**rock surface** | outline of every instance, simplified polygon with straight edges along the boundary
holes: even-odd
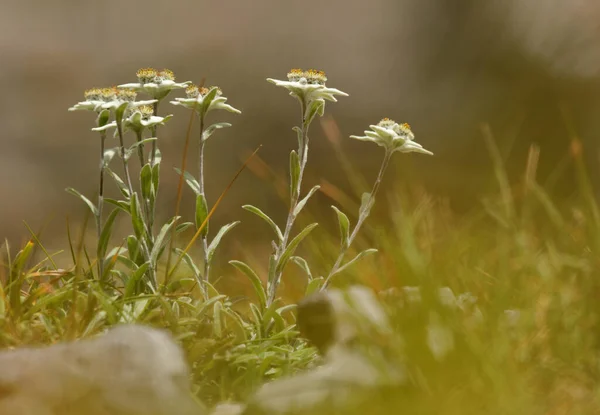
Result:
[[[123,325],[112,329],[97,338],[39,348],[26,348],[0,352],[0,415],[123,415],[200,415],[205,413],[204,408],[191,395],[187,366],[182,351],[176,343],[163,331],[136,325]]]

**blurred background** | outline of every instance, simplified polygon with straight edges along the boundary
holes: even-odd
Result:
[[[3,1],[0,15],[0,147],[0,237],[19,243],[30,235],[21,221],[25,220],[35,230],[44,229],[43,240],[52,248],[63,247],[67,216],[73,224],[85,218],[81,202],[63,191],[71,186],[91,197],[96,197],[98,139],[90,129],[95,121],[92,113],[66,111],[83,98],[83,90],[135,81],[136,69],[148,66],[173,69],[178,79],[220,86],[232,105],[242,110],[242,115],[211,114],[211,121],[230,121],[234,126],[213,136],[207,148],[208,198],[212,205],[247,155],[261,143],[260,159],[277,174],[287,175],[288,152],[296,146],[297,104],[285,91],[264,81],[268,77],[283,79],[290,68],[314,68],[327,71],[329,85],[351,94],[328,106],[325,126],[337,125],[342,147],[355,167],[370,183],[382,156],[380,148],[345,138],[363,131],[383,117],[410,123],[419,142],[435,153],[435,157],[416,155],[395,157],[393,171],[385,180],[388,191],[395,182],[412,183],[446,200],[456,212],[469,211],[493,182],[492,166],[482,136],[482,124],[489,125],[514,181],[523,175],[530,143],[537,143],[541,149],[538,176],[541,182],[569,157],[569,139],[580,136],[593,170],[598,163],[596,139],[600,66],[600,4],[591,0],[452,0],[342,0],[289,2],[285,1],[107,0],[100,2],[65,0]],[[218,223],[240,218],[249,222],[236,231],[252,236],[257,219],[239,209],[241,204],[254,203],[283,220],[286,209],[271,185],[247,170],[234,186],[214,218]],[[162,131],[160,146],[164,155],[162,197],[165,216],[173,212],[178,177],[171,168],[179,166],[190,112],[164,103],[160,112],[176,115]],[[321,124],[313,123],[306,189],[322,178],[344,189],[350,187]],[[571,176],[566,168],[555,191],[568,198]],[[314,203],[329,206],[332,202],[321,194]],[[188,164],[195,167],[195,151],[191,152]]]

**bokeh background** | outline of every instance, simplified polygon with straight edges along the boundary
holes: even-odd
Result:
[[[81,202],[63,191],[69,185],[92,197],[96,190],[98,141],[91,129],[93,114],[67,112],[67,108],[82,99],[84,89],[134,81],[138,67],[171,68],[179,79],[221,86],[230,103],[243,111],[243,115],[213,115],[211,120],[230,121],[235,126],[214,136],[207,148],[208,196],[212,204],[249,152],[261,144],[260,157],[273,171],[285,174],[289,151],[297,144],[291,127],[297,124],[297,105],[285,92],[264,81],[266,77],[284,78],[290,67],[315,68],[327,71],[329,85],[351,94],[326,110],[339,129],[343,147],[356,169],[371,178],[381,158],[380,148],[344,138],[359,133],[385,116],[411,124],[419,142],[435,153],[435,157],[413,155],[395,158],[395,173],[385,178],[388,189],[395,182],[417,183],[429,193],[446,199],[457,212],[471,209],[492,182],[492,170],[480,127],[487,122],[499,145],[513,180],[523,175],[529,146],[536,142],[542,150],[538,173],[542,181],[569,155],[569,138],[576,134],[582,141],[593,170],[597,162],[598,97],[600,90],[600,6],[593,0],[397,0],[261,1],[139,0],[116,1],[32,0],[25,2],[4,0],[0,10],[0,237],[18,243],[29,235],[23,220],[35,229],[44,229],[43,240],[59,248],[64,241],[66,216],[73,222],[82,221],[85,212]],[[241,176],[215,217],[218,223],[246,216],[238,206],[249,202],[268,209],[280,220],[286,212],[271,185],[248,171]],[[165,157],[162,193],[165,216],[173,210],[178,176],[169,169],[180,164],[189,112],[163,104],[162,111],[176,116],[163,131],[160,145]],[[307,181],[324,178],[343,189],[350,186],[320,125],[314,123]],[[571,188],[569,171],[565,171],[556,191],[567,197]],[[253,237],[258,222],[251,221],[237,231]],[[315,204],[331,205],[325,196],[318,196]],[[191,153],[188,165],[195,166],[195,153]]]

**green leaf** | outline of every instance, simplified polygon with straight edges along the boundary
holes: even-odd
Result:
[[[204,96],[200,112],[200,116],[203,117],[209,109],[210,105],[215,98],[218,91],[218,87],[214,87],[210,89],[210,91]]]
[[[127,108],[129,104],[128,102],[125,102],[122,104],[116,109],[115,114],[115,118],[118,124],[121,124],[125,111]]]
[[[298,146],[299,149],[303,147],[303,136],[302,129],[296,126],[294,127],[293,128],[293,132],[294,130],[297,134]]]
[[[156,264],[158,261],[159,254],[164,246],[168,241],[170,236],[170,232],[174,225],[180,218],[180,216],[175,216],[170,221],[163,225],[160,231],[156,237],[150,256],[150,260],[152,264]]]
[[[293,240],[289,243],[284,252],[279,259],[276,269],[276,273],[281,273],[289,259],[293,254],[298,246],[301,242],[319,223],[313,223],[304,228]]]
[[[137,197],[137,193],[134,193],[131,198],[130,214],[131,214],[133,230],[138,240],[142,240],[145,234],[144,224],[140,214],[139,206]]]
[[[106,109],[103,109],[99,114],[97,118],[97,125],[98,127],[102,127],[106,125],[109,121],[110,117],[110,110]]]
[[[142,199],[146,200],[151,198],[152,180],[152,169],[149,164],[145,164],[142,168],[140,172],[141,195]]]
[[[162,154],[159,148],[156,148],[155,159],[155,165],[157,165],[161,163],[162,158]]]
[[[190,227],[195,225],[191,222],[183,222],[185,223],[178,224],[175,229],[175,232],[178,234],[184,231]]]
[[[305,296],[308,296],[316,292],[320,289],[323,284],[325,280],[323,277],[319,277],[310,281],[307,285],[305,292]]]
[[[339,226],[341,239],[341,243],[343,248],[347,248],[349,244],[349,231],[350,223],[348,217],[341,211],[337,207],[333,206],[331,207],[336,211]]]
[[[231,123],[221,122],[213,124],[206,128],[202,135],[202,140],[205,141],[218,129],[226,128],[231,127]]]
[[[305,117],[305,128],[310,125],[316,115],[319,114],[322,116],[324,112],[324,107],[325,103],[323,99],[318,99],[311,102],[309,107],[306,112]]]
[[[67,188],[66,190],[67,192],[80,198],[89,208],[95,217],[98,217],[98,210],[96,206],[87,198],[73,188]]]
[[[130,205],[129,203],[125,201],[117,200],[110,198],[104,198],[103,201],[114,206],[120,209],[128,214],[130,214]]]
[[[104,225],[102,230],[98,241],[97,252],[97,257],[99,261],[104,261],[104,258],[110,238],[115,220],[119,212],[119,209],[114,209],[109,215]]]
[[[104,153],[103,160],[103,167],[106,168],[112,160],[117,153],[118,155],[119,148],[117,147],[113,147],[115,148],[106,149]]]
[[[127,243],[128,251],[130,259],[136,263],[139,263],[141,259],[141,248],[138,240],[135,236],[131,235],[130,234],[127,238]]]
[[[374,203],[374,199],[372,197],[371,199],[371,194],[367,192],[366,192],[362,194],[361,200],[361,204],[359,210],[359,217],[364,217],[366,218],[370,213],[370,211]]]
[[[201,194],[199,182],[187,171],[183,173],[185,181],[194,192],[197,196]],[[174,169],[179,175],[183,174],[179,168],[174,168]]]
[[[300,177],[300,169],[301,171],[300,161],[298,155],[293,149],[290,154],[290,194],[294,196],[299,192],[298,185]]]
[[[200,281],[201,277],[201,274],[200,270],[196,265],[194,261],[188,253],[184,253],[184,251],[183,250],[179,248],[175,248],[175,252],[176,252],[178,256],[181,256],[183,261],[193,272],[196,279],[196,281]]]
[[[366,250],[361,252],[341,267],[335,272],[331,274],[332,276],[337,274],[343,271],[353,264],[357,261],[365,256],[378,252],[378,250],[376,249],[368,249]]]
[[[210,263],[214,254],[221,240],[225,234],[240,223],[240,221],[236,221],[229,224],[222,226],[216,235],[213,239],[208,247],[208,259]]]
[[[152,142],[157,140],[157,138],[155,137],[149,137],[136,142],[131,145],[125,152],[132,153],[137,150],[138,147]]]
[[[151,177],[152,175],[152,181],[153,191],[154,199],[158,193],[159,187],[160,168],[160,164],[156,163],[152,168]]]
[[[223,333],[222,326],[221,313],[223,306],[221,302],[215,302],[213,306],[213,332],[216,337],[219,338],[221,337]]]
[[[309,278],[309,281],[313,279],[313,277],[309,266],[307,262],[304,258],[297,256],[293,256],[289,258],[291,259],[290,260],[296,264],[306,273]]]
[[[196,211],[195,215],[196,227],[198,230],[202,225],[208,216],[208,208],[205,196],[202,194],[198,194],[196,200]],[[201,232],[201,235],[205,236],[208,234],[209,226],[208,220]]]
[[[262,310],[266,308],[267,295],[261,280],[258,275],[254,272],[250,266],[243,262],[235,260],[232,260],[228,262],[249,278],[253,286],[255,292],[257,296]]]
[[[253,213],[261,218],[268,223],[275,232],[280,243],[283,239],[283,235],[280,229],[270,217],[258,208],[252,205],[243,205],[242,208],[248,211]]]
[[[138,285],[138,283],[142,278],[150,266],[150,262],[145,262],[132,274],[129,279],[125,288],[124,299],[130,298],[136,295],[136,288]]]
[[[299,201],[294,209],[294,215],[298,215],[301,211],[309,199],[316,191],[320,189],[320,187],[321,186],[317,185],[313,187],[303,199]]]
[[[106,167],[106,170],[113,179],[117,185],[118,188],[121,193],[124,197],[129,198],[130,196],[129,190],[127,186],[121,178],[114,172],[110,169]]]

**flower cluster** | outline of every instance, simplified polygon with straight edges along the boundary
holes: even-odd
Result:
[[[388,118],[384,118],[376,125],[370,125],[371,130],[364,131],[365,136],[358,136],[352,135],[351,138],[357,139],[363,141],[368,141],[373,142],[383,147],[390,152],[401,152],[403,153],[416,152],[429,155],[433,155],[433,153],[425,149],[418,143],[414,141],[415,136],[408,123],[399,124]]]
[[[153,68],[144,68],[137,71],[136,75],[138,79],[138,83],[131,83],[119,85],[119,88],[128,88],[138,92],[144,92],[152,97],[153,99],[160,100],[167,96],[172,90],[185,88],[191,82],[187,81],[182,83],[175,82],[175,77],[173,72],[168,69],[163,69],[161,72]]]
[[[176,98],[170,104],[183,106],[196,111],[200,114],[203,115],[212,110],[225,110],[234,113],[240,114],[242,112],[226,103],[227,99],[223,95],[221,89],[218,87],[212,87],[208,88],[204,87],[199,87],[193,84],[189,84],[185,90],[187,98]]]
[[[312,101],[319,100],[325,100],[337,102],[335,95],[348,96],[348,94],[339,90],[334,88],[330,88],[325,85],[327,78],[325,72],[312,69],[305,71],[301,69],[292,69],[287,75],[288,81],[277,80],[270,78],[266,80],[278,86],[284,87],[289,90],[291,95],[296,97],[307,104]]]

